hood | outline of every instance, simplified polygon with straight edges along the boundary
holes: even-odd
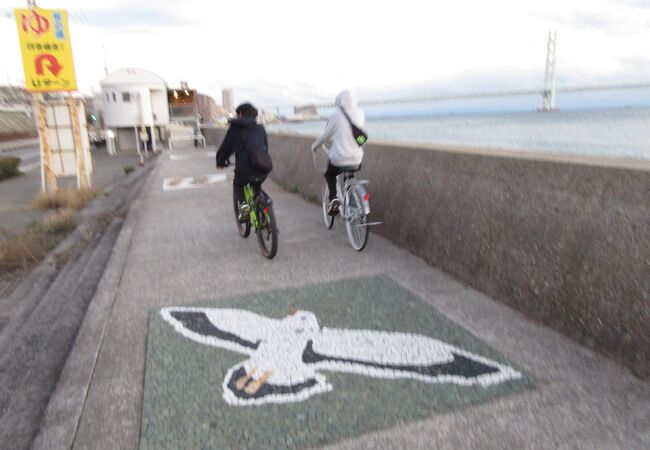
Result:
[[[339,107],[345,108],[346,110],[353,109],[357,108],[357,101],[355,96],[350,91],[346,89],[341,92],[337,96],[335,100],[335,105]]]
[[[257,123],[256,118],[248,117],[244,118],[238,118],[230,119],[229,122],[230,126],[242,128],[251,127],[256,125]]]

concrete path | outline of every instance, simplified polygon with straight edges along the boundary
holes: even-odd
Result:
[[[327,402],[352,375],[341,377],[331,394],[323,394],[289,406],[273,405],[276,417],[307,408],[313,416],[299,433],[313,439],[303,441],[342,449],[419,448],[647,448],[650,441],[650,384],[636,379],[619,366],[579,346],[558,333],[531,322],[496,301],[457,282],[382,238],[372,234],[367,248],[361,253],[352,252],[340,223],[331,232],[324,229],[319,208],[269,182],[264,186],[273,198],[281,233],[278,257],[271,262],[261,257],[254,238],[240,239],[235,231],[230,184],[218,184],[211,187],[163,192],[165,178],[214,174],[213,159],[202,157],[172,160],[164,153],[130,211],[51,402],[35,448],[58,448],[101,449],[149,447],[142,425],[179,413],[164,400],[174,393],[164,386],[144,387],[148,348],[158,356],[147,368],[170,367],[180,355],[172,348],[201,346],[175,332],[157,318],[162,307],[189,305],[230,306],[234,304],[260,312],[269,298],[282,298],[283,289],[298,288],[292,292],[328,292],[319,283],[379,276],[397,290],[394,311],[382,315],[380,329],[395,320],[394,332],[409,326],[402,317],[435,316],[500,361],[510,363],[532,380],[532,386],[503,396],[488,395],[486,401],[462,403],[462,398],[448,409],[429,412],[418,419],[403,420],[337,436],[337,428],[319,428],[323,419],[312,401]],[[260,420],[255,409],[272,406],[232,406],[220,403],[223,374],[208,361],[190,359],[183,360],[205,372],[214,391],[196,392],[199,387],[188,381],[177,388],[196,402],[213,395],[215,418],[244,411],[248,420],[241,423],[242,442],[231,442],[232,448],[246,448],[250,434],[272,446],[301,446],[289,435],[263,440],[272,430]],[[174,422],[191,436],[201,436],[205,428],[216,434],[231,433],[216,419],[178,415]],[[377,383],[383,389],[421,389],[422,383],[412,380],[405,384]],[[178,447],[172,428],[152,448]],[[447,384],[429,385],[444,397]],[[211,444],[192,442],[186,448],[210,448]],[[408,305],[417,305],[417,315],[407,312]],[[384,404],[374,410],[379,414],[391,404]],[[354,311],[355,297],[350,297],[350,311]],[[418,396],[409,403],[418,409]],[[210,353],[215,358],[226,357],[224,353]],[[326,293],[319,307],[327,307]],[[335,325],[319,316],[328,327]],[[143,398],[147,401],[143,419]]]

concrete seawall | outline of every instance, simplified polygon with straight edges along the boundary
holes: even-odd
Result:
[[[370,179],[372,219],[384,222],[373,230],[468,284],[510,305],[529,317],[559,330],[576,340],[624,364],[642,378],[650,378],[650,164],[618,162],[585,158],[554,157],[379,143],[367,145],[361,177]],[[295,135],[269,134],[269,142],[274,162],[273,178],[308,195],[320,195],[322,178],[313,168],[309,147],[313,138]],[[225,129],[204,129],[209,144],[220,144]]]

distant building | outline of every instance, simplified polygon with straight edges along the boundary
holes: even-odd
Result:
[[[212,124],[220,121],[225,115],[225,111],[223,107],[217,104],[214,98],[208,95],[202,94],[198,94],[197,99],[198,103],[198,107],[201,123],[208,124]]]
[[[294,107],[294,116],[288,118],[287,120],[300,122],[301,121],[318,120],[319,118],[317,109],[315,105],[306,105],[302,106],[298,106]]]
[[[199,119],[199,113],[196,90],[190,89],[185,82],[185,84],[180,87],[182,88],[170,88],[167,92],[170,114],[170,120],[175,123],[180,124],[185,124],[195,126]]]
[[[222,104],[226,114],[230,116],[230,117],[234,117],[235,114],[234,97],[232,89],[222,89]]]
[[[0,107],[7,109],[11,109],[32,110],[32,97],[24,88],[16,86],[0,86]]]
[[[169,122],[169,108],[167,98],[167,84],[161,77],[147,70],[136,68],[128,68],[109,73],[100,83],[102,89],[103,117],[106,130],[114,132],[118,139],[119,145],[122,150],[140,148],[140,141],[142,137],[142,132],[146,132],[148,136],[147,146],[154,151],[166,137],[167,129]]]
[[[0,141],[4,141],[17,139],[37,137],[38,133],[33,113],[32,101],[32,97],[24,88],[15,86],[0,86]]]

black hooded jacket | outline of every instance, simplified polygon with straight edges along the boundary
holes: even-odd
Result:
[[[216,160],[217,166],[222,167],[226,166],[228,160],[233,153],[235,153],[236,162],[235,171],[235,182],[245,183],[250,182],[260,182],[265,179],[266,174],[256,170],[251,166],[248,152],[253,151],[268,152],[268,145],[266,132],[263,126],[257,123],[254,118],[231,119],[229,128],[222,142],[216,155]]]

